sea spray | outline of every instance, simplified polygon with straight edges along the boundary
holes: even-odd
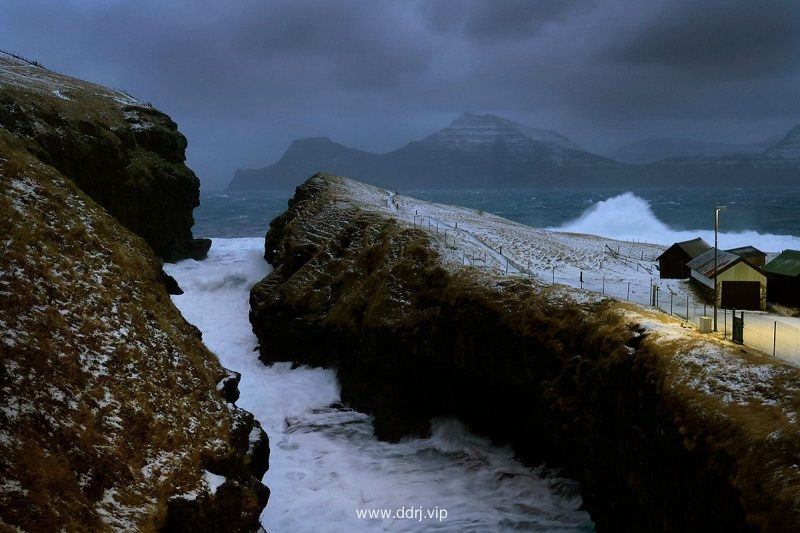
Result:
[[[189,260],[165,267],[186,292],[173,298],[186,318],[200,328],[205,342],[227,368],[242,372],[240,406],[254,413],[271,437],[270,470],[263,480],[273,491],[261,523],[270,531],[405,531],[524,530],[593,531],[593,524],[582,507],[577,484],[545,468],[531,469],[516,461],[510,448],[493,446],[489,440],[472,434],[460,421],[449,419],[434,420],[430,438],[410,438],[394,444],[375,440],[370,417],[341,405],[334,371],[304,367],[294,368],[286,362],[264,367],[253,350],[256,342],[247,319],[249,286],[270,270],[262,257],[264,239],[215,239],[207,260],[200,262]],[[365,515],[366,510],[390,510],[411,509],[414,519]]]
[[[713,211],[709,210],[709,227],[692,230],[675,230],[663,222],[654,214],[650,202],[631,192],[625,193],[594,203],[577,218],[557,227],[547,228],[552,230],[597,235],[613,239],[661,244],[666,246],[700,237],[710,244],[714,243]],[[753,246],[765,252],[778,253],[785,249],[800,249],[800,237],[788,235],[761,234],[755,231],[747,231],[735,232],[725,231],[725,218],[738,216],[733,208],[721,215],[720,225],[722,229],[717,236],[720,248],[727,249],[745,246]]]

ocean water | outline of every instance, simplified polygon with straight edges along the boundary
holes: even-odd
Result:
[[[599,235],[611,238],[667,244],[700,236],[713,245],[714,233],[714,207],[725,206],[719,215],[719,246],[724,249],[752,245],[764,251],[777,253],[787,248],[800,249],[800,186],[791,188],[653,188],[632,190],[596,188],[592,189],[440,190],[411,190],[397,192],[425,200],[473,208],[501,216],[536,228],[551,228]],[[200,208],[195,210],[196,223],[194,231],[197,236],[238,237],[264,236],[270,220],[284,211],[293,191],[255,191],[251,192],[202,193]]]
[[[186,319],[202,330],[204,343],[218,356],[225,367],[241,373],[239,406],[253,413],[270,436],[270,468],[263,480],[273,492],[261,519],[268,532],[439,532],[494,531],[589,532],[595,529],[587,513],[582,509],[577,484],[549,468],[530,468],[517,461],[508,447],[493,446],[487,439],[473,434],[456,419],[434,419],[430,438],[411,438],[398,443],[385,443],[375,439],[370,417],[341,405],[339,387],[333,370],[283,364],[262,365],[253,348],[258,344],[247,319],[249,288],[271,270],[263,258],[263,238],[216,238],[205,261],[187,260],[164,266],[186,293],[171,297]]]

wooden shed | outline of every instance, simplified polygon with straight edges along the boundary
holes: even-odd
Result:
[[[687,265],[688,262],[697,257],[711,248],[704,240],[698,237],[692,240],[676,243],[671,246],[657,258],[659,264],[660,278],[677,279],[686,279],[690,277],[690,270]]]
[[[763,268],[765,266],[766,258],[766,253],[759,250],[752,246],[747,246],[726,250],[742,257],[750,264],[758,268]]]
[[[800,251],[794,250],[785,250],[766,265],[764,269],[768,278],[768,300],[790,306],[795,307],[800,306]]]
[[[718,250],[716,260],[716,274],[719,284],[719,299],[716,305],[721,308],[759,310],[766,309],[767,279],[763,271],[747,262],[743,257],[727,251]],[[715,268],[715,254],[712,248],[689,262],[688,266],[691,270],[691,278],[709,289],[713,295]]]

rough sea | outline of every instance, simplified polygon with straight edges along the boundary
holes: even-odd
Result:
[[[532,468],[518,462],[508,447],[497,447],[453,419],[433,420],[430,438],[410,438],[392,445],[374,439],[370,417],[341,406],[335,371],[279,364],[267,367],[257,360],[256,341],[248,321],[248,289],[272,269],[263,259],[263,238],[270,220],[284,211],[292,190],[242,193],[202,193],[201,205],[195,212],[194,235],[215,240],[205,261],[187,260],[164,267],[176,278],[186,294],[172,297],[186,318],[201,329],[204,341],[224,365],[242,374],[240,406],[254,413],[269,434],[271,445],[270,469],[263,480],[273,492],[261,521],[269,532],[469,531],[593,532],[591,517],[582,509],[578,485],[547,466]],[[800,189],[661,189],[637,190],[397,191],[418,198],[479,209],[530,225],[665,244],[700,236],[713,243],[714,206],[727,206],[720,214],[720,248],[749,244],[773,253],[789,247],[800,249],[800,194]]]
[[[638,190],[608,189],[424,190],[398,190],[399,193],[425,200],[473,208],[501,216],[536,228],[551,228],[599,235],[616,239],[642,241],[670,245],[674,242],[701,236],[713,245],[714,207],[725,206],[719,215],[719,245],[722,250],[750,244],[763,251],[779,253],[785,248],[800,249],[800,185],[790,188],[651,188]],[[264,237],[270,220],[284,211],[293,191],[252,191],[248,192],[204,192],[201,196],[201,206],[195,210],[195,235],[203,237]]]

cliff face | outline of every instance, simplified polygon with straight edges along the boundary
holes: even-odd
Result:
[[[288,360],[337,368],[344,401],[375,416],[376,433],[385,440],[427,431],[431,416],[455,415],[498,442],[509,442],[523,460],[561,465],[581,482],[585,503],[600,531],[750,530],[790,531],[800,526],[799,474],[793,465],[800,450],[797,417],[797,369],[708,342],[701,336],[646,310],[521,278],[501,277],[453,264],[440,255],[441,239],[400,221],[386,212],[387,193],[332,176],[316,175],[299,187],[286,212],[272,222],[266,241],[266,257],[276,269],[251,291],[251,322],[260,342],[260,357],[265,361]]]
[[[3,251],[0,261],[0,289],[4,303],[0,307],[3,408],[0,412],[0,470],[4,482],[0,497],[0,523],[27,531],[66,530],[195,530],[183,510],[188,507],[204,520],[202,530],[255,530],[269,493],[259,480],[268,466],[268,439],[252,416],[234,406],[237,377],[226,371],[202,344],[199,332],[179,315],[162,286],[160,264],[144,241],[128,231],[55,169],[34,159],[4,132],[0,132],[0,229]],[[226,481],[216,491],[208,479]]]
[[[199,203],[199,180],[184,163],[187,141],[168,116],[127,95],[52,72],[38,66],[28,64],[0,53],[0,127],[19,141],[19,146],[44,163],[53,167],[73,182],[123,224],[146,241],[160,257],[168,261],[189,257],[203,258],[211,243],[206,239],[193,239],[191,229],[193,222],[192,211]]]
[[[0,61],[0,342],[0,530],[29,531],[256,531],[270,492],[260,481],[269,464],[268,438],[252,415],[236,407],[238,376],[226,370],[202,344],[199,331],[185,321],[168,297],[157,252],[173,260],[191,249],[191,208],[196,204],[197,180],[182,163],[185,142],[165,116],[120,95],[22,63]],[[115,216],[141,231],[147,242],[122,225]]]

